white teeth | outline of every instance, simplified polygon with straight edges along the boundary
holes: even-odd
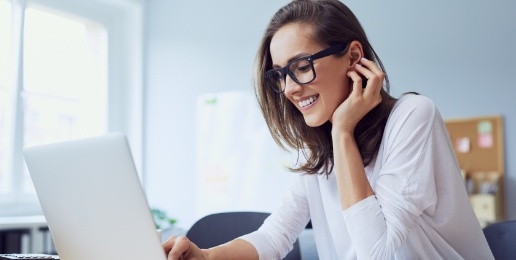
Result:
[[[309,98],[305,100],[301,101],[298,102],[299,106],[304,107],[305,107],[313,103],[317,98],[312,96],[312,97]]]

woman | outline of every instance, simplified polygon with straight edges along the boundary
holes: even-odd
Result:
[[[293,148],[305,155],[306,161],[291,169],[299,173],[279,208],[268,218],[259,230],[217,247],[201,250],[185,237],[172,238],[163,244],[169,259],[278,259],[285,256],[307,223],[311,218],[318,252],[321,259],[494,259],[470,204],[445,126],[438,111],[429,99],[415,94],[406,94],[398,100],[388,95],[389,83],[382,65],[354,14],[342,2],[331,0],[298,0],[286,5],[274,15],[264,35],[258,55],[256,94],[265,118],[273,137],[280,146]]]

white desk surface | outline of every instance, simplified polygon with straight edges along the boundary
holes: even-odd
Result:
[[[47,224],[45,217],[42,215],[35,215],[33,216],[16,216],[4,217],[0,217],[0,230],[2,229],[21,228],[29,228],[37,226],[46,226]]]

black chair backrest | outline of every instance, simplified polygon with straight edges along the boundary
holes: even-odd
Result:
[[[201,248],[210,248],[230,241],[241,236],[257,230],[263,223],[266,218],[270,215],[269,213],[255,212],[225,212],[208,215],[202,218],[192,225],[192,226],[187,232],[186,236],[195,244]],[[298,241],[297,239],[292,250],[284,259],[293,260],[301,259],[301,254]]]
[[[516,220],[507,221],[491,224],[487,226],[483,229],[484,234],[491,250],[496,260],[511,259],[516,259]]]

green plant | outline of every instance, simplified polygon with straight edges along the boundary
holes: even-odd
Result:
[[[151,210],[154,220],[157,229],[163,229],[168,228],[174,225],[177,221],[173,218],[169,217],[166,211],[160,209],[154,208],[151,209]]]

